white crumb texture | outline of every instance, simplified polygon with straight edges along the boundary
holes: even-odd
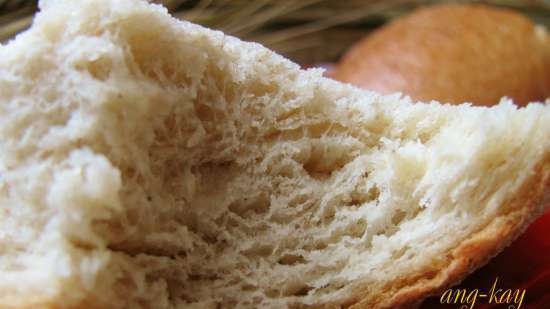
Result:
[[[301,71],[298,66],[257,44],[243,42],[229,36],[169,17],[164,8],[136,0],[44,0],[31,28],[0,48],[0,308],[43,307],[70,308],[85,303],[91,308],[282,308],[347,300],[358,286],[367,286],[372,294],[399,276],[434,270],[446,253],[509,209],[502,207],[529,177],[550,149],[550,104],[534,103],[519,109],[506,99],[490,108],[412,102],[398,95],[382,96],[323,78],[319,70]]]

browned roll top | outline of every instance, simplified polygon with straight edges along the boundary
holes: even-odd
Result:
[[[531,101],[542,100],[550,96],[550,37],[544,28],[536,25],[527,18],[511,10],[480,5],[445,4],[422,8],[407,16],[400,18],[377,30],[351,48],[336,67],[332,77],[338,80],[383,93],[401,92],[421,101],[436,100],[453,103],[472,102],[479,105],[490,105],[498,102],[502,96],[512,97],[517,104],[525,104]]]

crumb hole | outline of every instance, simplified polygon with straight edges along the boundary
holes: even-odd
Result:
[[[257,244],[241,252],[246,256],[249,257],[266,257],[271,255],[273,251],[273,246],[269,245],[265,245]]]
[[[313,288],[309,286],[302,282],[290,282],[283,288],[282,292],[282,296],[306,296]]]
[[[240,200],[236,201],[232,203],[228,206],[229,211],[234,213],[241,217],[248,217],[252,214],[260,214],[264,213],[269,210],[270,204],[270,199],[268,195],[264,193],[253,197],[246,197]]]
[[[109,76],[112,70],[112,63],[110,58],[102,57],[95,60],[86,62],[87,63],[81,64],[76,66],[77,69],[86,71],[95,79],[102,81],[106,80]]]
[[[399,210],[396,210],[392,217],[391,221],[393,225],[398,225],[403,221],[406,216],[406,212],[402,210],[398,209]]]
[[[282,265],[290,265],[301,264],[306,263],[306,262],[305,258],[301,255],[289,254],[285,254],[279,259],[278,263]]]

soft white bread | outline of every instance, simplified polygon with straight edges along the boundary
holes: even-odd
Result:
[[[542,201],[549,185],[550,105],[537,103],[519,109],[506,99],[492,108],[417,103],[395,96],[382,96],[323,78],[318,70],[301,71],[296,65],[261,46],[171,18],[163,8],[135,0],[44,0],[31,28],[0,49],[0,308],[253,308],[317,307],[388,308],[408,305],[457,281],[499,251],[543,209]]]

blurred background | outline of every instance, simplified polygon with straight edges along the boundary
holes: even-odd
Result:
[[[341,70],[340,75],[331,76],[344,81],[356,79],[358,85],[370,77],[371,85],[391,85],[390,92],[400,91],[417,98],[428,98],[457,103],[468,101],[478,105],[491,105],[504,95],[514,98],[520,105],[532,100],[544,101],[550,94],[550,36],[544,36],[541,24],[550,30],[550,0],[529,0],[453,1],[462,4],[473,3],[508,9],[504,15],[494,15],[489,11],[479,11],[469,17],[468,10],[462,13],[462,20],[457,21],[457,15],[440,16],[440,11],[407,19],[414,10],[450,1],[348,0],[155,0],[168,8],[174,16],[220,30],[246,40],[261,43],[305,67],[322,66],[327,68],[342,67],[346,59],[351,69]],[[501,288],[526,289],[526,299],[521,308],[534,309],[550,309],[550,211],[529,226],[527,231],[509,247],[462,283],[461,288],[488,290],[497,276]],[[4,42],[28,27],[37,8],[37,1],[11,0],[0,0],[0,41]],[[423,302],[420,309],[455,308],[459,305],[442,305],[437,295]],[[377,39],[372,39],[354,54],[347,52],[364,39],[371,37],[374,30],[382,28]],[[396,52],[412,45],[419,52],[411,63],[409,55]],[[489,304],[479,301],[475,308],[509,308],[505,305]],[[450,36],[440,35],[452,27],[448,23],[458,23]],[[429,84],[428,92],[438,87],[440,92],[423,93],[422,84]],[[388,27],[389,22],[408,19],[399,26]],[[470,85],[461,85],[461,80],[472,80]],[[486,96],[490,89],[496,89],[492,96]],[[372,60],[368,66],[364,63],[367,56]],[[371,49],[378,49],[379,53],[369,54]],[[424,39],[414,38],[415,32]],[[398,84],[404,80],[409,84]]]
[[[450,1],[425,0],[421,1],[383,0],[154,0],[169,9],[174,16],[220,30],[246,40],[259,42],[301,64],[310,64],[336,61],[348,47],[367,33],[393,19],[422,6]],[[0,0],[0,41],[5,41],[31,24],[33,14],[37,8],[37,0]],[[524,14],[537,23],[550,27],[550,0],[490,0],[488,1],[453,1],[461,3],[482,3],[514,9]]]

